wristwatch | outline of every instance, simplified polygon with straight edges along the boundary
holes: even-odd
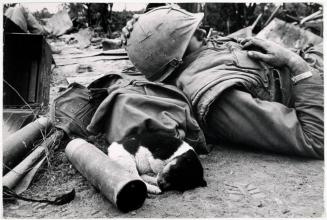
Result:
[[[302,73],[295,76],[290,79],[293,81],[294,85],[295,84],[300,81],[308,78],[312,77],[312,75],[313,75],[311,71],[307,71],[307,72]]]

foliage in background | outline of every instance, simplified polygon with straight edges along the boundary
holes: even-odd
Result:
[[[47,19],[51,17],[53,14],[50,13],[47,8],[43,8],[41,11],[37,11],[33,13],[34,17],[42,24],[44,24],[43,19]]]
[[[204,7],[205,16],[204,20],[204,24],[214,28],[218,31],[227,34],[232,33],[240,29],[250,25],[251,22],[255,20],[256,16],[254,13],[256,7],[256,3],[248,5],[244,3],[206,3]]]
[[[234,32],[242,28],[244,28],[252,24],[256,19],[262,12],[262,17],[257,25],[256,30],[261,30],[265,22],[266,22],[277,6],[273,3],[262,3],[258,4],[254,3],[206,3],[203,6],[203,3],[182,3],[184,4],[179,4],[181,7],[192,12],[197,12],[201,11],[205,13],[205,16],[203,21],[204,25],[207,25],[226,35]],[[294,20],[290,20],[290,15],[295,18],[300,19],[309,15],[317,11],[322,5],[315,3],[284,3],[276,15],[276,17],[289,22],[294,22]],[[197,11],[194,9],[200,9]]]
[[[139,12],[125,11],[120,12],[114,11],[112,13],[112,18],[109,25],[112,32],[120,32],[122,28],[126,25],[126,22],[132,18],[133,14],[140,14],[144,12],[137,11]]]
[[[191,12],[202,12],[206,13],[202,24],[209,26],[226,35],[248,26],[252,24],[261,12],[263,14],[254,31],[256,33],[261,29],[276,7],[276,5],[272,3],[251,3],[253,4],[245,3],[177,3],[183,8]],[[89,26],[95,29],[100,29],[105,33],[107,37],[112,37],[118,35],[113,32],[120,32],[128,20],[132,18],[133,14],[142,14],[144,11],[126,11],[126,10],[119,12],[115,11],[111,12],[112,3],[63,3],[64,8],[68,11],[71,18],[76,29]],[[288,22],[298,21],[302,18],[316,12],[322,5],[315,3],[284,3],[275,16]],[[40,21],[51,16],[47,9],[43,9],[32,14]],[[14,4],[4,4],[4,10],[5,10]]]
[[[125,10],[120,12],[111,11],[112,5],[114,3],[64,3],[65,8],[67,9],[75,27],[91,27],[96,30],[104,31],[106,37],[114,37],[113,34],[115,32],[120,32],[123,27],[125,26],[127,21],[132,18],[133,14],[138,13],[144,13],[141,11],[133,11],[135,12]]]

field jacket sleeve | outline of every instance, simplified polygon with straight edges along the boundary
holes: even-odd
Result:
[[[321,68],[312,68],[313,77],[300,81],[292,87],[292,93],[294,100],[294,108],[290,108],[276,102],[264,101],[253,97],[248,93],[233,89],[228,90],[224,92],[212,107],[208,116],[208,125],[212,130],[211,135],[227,140],[232,140],[232,142],[270,151],[317,158],[323,158],[324,150],[324,128],[323,113],[324,109],[323,98],[323,82],[322,73],[318,70]],[[317,63],[314,63],[313,67],[317,67]],[[310,58],[314,59],[314,55]]]

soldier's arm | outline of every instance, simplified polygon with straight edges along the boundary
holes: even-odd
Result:
[[[281,66],[285,65],[293,72],[294,76],[299,75],[310,70],[313,76],[298,81],[293,85],[292,90],[295,103],[293,108],[289,108],[279,103],[260,100],[252,97],[250,94],[236,90],[225,91],[214,105],[208,117],[215,120],[209,121],[213,126],[221,126],[221,136],[239,143],[247,144],[258,148],[310,157],[323,158],[324,148],[323,103],[323,84],[322,73],[316,69],[312,68],[300,57],[279,46],[272,44],[274,48],[265,47],[266,53],[262,53],[253,51],[252,58],[260,59],[274,66]],[[263,43],[260,41],[259,46]]]
[[[234,89],[224,92],[217,101],[213,104],[207,117],[208,126],[211,130],[211,135],[233,142],[241,146],[245,145],[259,149],[295,155],[318,158],[323,158],[323,142],[324,138],[323,119],[323,98],[322,94],[323,88],[321,84],[312,83],[314,84],[302,84],[294,89],[296,94],[295,108],[289,108],[279,103],[264,101],[253,97],[248,93]]]

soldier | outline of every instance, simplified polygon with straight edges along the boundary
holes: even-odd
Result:
[[[126,47],[131,61],[145,76],[148,80],[176,85],[189,99],[195,112],[196,117],[207,138],[208,142],[217,143],[224,142],[287,154],[323,159],[324,147],[323,100],[322,53],[311,48],[303,54],[304,59],[297,54],[275,43],[255,38],[239,40],[231,38],[221,38],[205,40],[199,27],[203,14],[193,14],[174,6],[162,6],[154,9],[140,16],[131,28],[131,23],[123,30],[130,35]]]

